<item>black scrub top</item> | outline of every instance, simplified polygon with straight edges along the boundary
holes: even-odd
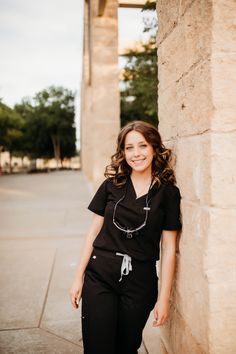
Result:
[[[113,184],[112,180],[108,178],[102,182],[87,208],[97,214],[104,217],[104,222],[101,229],[93,243],[93,247],[105,250],[127,254],[133,258],[142,261],[155,260],[159,260],[159,246],[162,230],[180,230],[182,226],[180,218],[180,201],[181,197],[179,189],[176,185],[169,183],[162,184],[158,186],[156,181],[151,188],[148,195],[149,207],[151,208],[148,213],[147,224],[132,238],[127,238],[125,233],[117,228],[113,223],[113,212],[115,203],[126,193],[125,198],[118,204],[115,215],[115,219],[120,225],[132,228],[136,228],[144,222],[146,199],[147,193],[140,197],[136,198],[135,190],[130,176],[128,176],[124,186],[118,187]]]

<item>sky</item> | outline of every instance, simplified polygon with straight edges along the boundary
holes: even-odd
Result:
[[[77,111],[76,124],[79,128],[79,117],[80,91],[82,68],[83,30],[83,6],[84,0],[42,0],[38,1],[22,0],[0,0],[0,96],[4,103],[12,107],[21,101],[23,97],[33,97],[35,93],[51,85],[59,85],[72,90],[77,93]],[[118,12],[119,28],[119,46],[128,47],[134,42],[146,37],[142,34],[143,26],[141,9],[130,9],[120,8]]]

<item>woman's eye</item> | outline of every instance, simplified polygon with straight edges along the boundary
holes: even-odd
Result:
[[[133,147],[126,147],[126,150],[128,150],[132,148]]]
[[[147,147],[147,145],[146,144],[142,144],[141,147]]]

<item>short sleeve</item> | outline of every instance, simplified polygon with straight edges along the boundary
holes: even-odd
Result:
[[[165,230],[180,230],[182,227],[181,219],[180,206],[181,197],[180,192],[178,187],[174,185],[167,185],[165,189],[164,198],[164,219],[162,229]]]
[[[99,187],[97,191],[93,197],[87,208],[93,212],[101,216],[104,216],[107,199],[107,190],[106,185],[107,180],[105,180]]]

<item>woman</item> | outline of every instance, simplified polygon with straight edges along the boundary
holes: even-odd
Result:
[[[122,128],[118,136],[116,153],[111,157],[111,164],[106,167],[105,179],[98,189],[88,207],[94,213],[92,222],[80,260],[74,281],[70,291],[71,304],[77,309],[82,296],[82,330],[85,354],[136,354],[142,340],[142,332],[151,311],[154,307],[154,319],[153,326],[157,327],[164,324],[169,316],[169,303],[175,266],[176,236],[181,227],[180,214],[180,193],[178,188],[175,184],[174,172],[170,166],[171,151],[164,146],[157,128],[150,124],[142,121],[133,121]],[[158,295],[158,279],[156,271],[156,262],[159,258],[161,242],[161,259],[162,265],[160,290]]]

